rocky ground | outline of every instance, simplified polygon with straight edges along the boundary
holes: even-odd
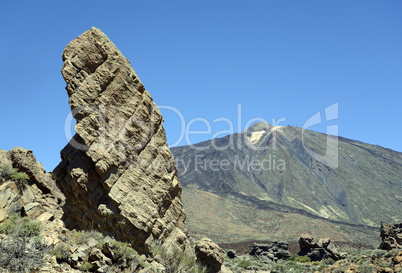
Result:
[[[234,272],[339,272],[402,272],[402,248],[396,248],[388,250],[377,249],[359,244],[339,244],[333,243],[328,239],[315,239],[307,236],[299,238],[298,242],[289,243],[280,241],[252,243],[253,242],[247,242],[231,244],[220,244],[226,251],[225,266]],[[383,225],[387,231],[389,225]]]
[[[343,272],[347,273],[358,272],[364,273],[379,272],[387,272],[391,273],[396,272],[402,272],[402,249],[396,250],[390,252],[378,250],[362,250],[351,249],[347,250],[348,258],[337,261],[336,262],[330,259],[313,262],[295,257],[291,257],[291,260],[273,262],[254,258],[246,255],[240,255],[235,258],[231,259],[227,257],[225,260],[225,265],[233,272],[269,272],[273,273],[286,272],[335,272],[339,273]]]
[[[254,243],[261,243],[263,244],[270,243],[270,241],[260,241],[256,240],[258,241],[250,241],[234,243],[220,243],[219,246],[224,249],[232,249],[236,251],[236,253],[241,254],[241,255],[248,254],[252,248]],[[334,243],[342,249],[355,249],[359,250],[359,249],[363,250],[366,249],[373,249],[372,245],[367,245],[353,242],[335,241]],[[288,242],[289,246],[289,252],[292,254],[296,254],[301,250],[297,241],[290,241]]]

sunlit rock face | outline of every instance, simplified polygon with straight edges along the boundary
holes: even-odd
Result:
[[[66,204],[64,208],[64,220],[68,228],[95,229],[112,236],[119,240],[130,242],[139,252],[148,252],[148,246],[155,240],[184,249],[188,244],[186,239],[185,216],[181,200],[181,188],[174,159],[167,145],[165,131],[162,125],[163,119],[158,108],[146,90],[128,61],[103,32],[96,28],[92,28],[70,42],[64,50],[62,74],[65,79],[72,113],[77,122],[75,126],[76,134],[61,152],[62,161],[54,171],[57,178],[57,184],[66,196]]]

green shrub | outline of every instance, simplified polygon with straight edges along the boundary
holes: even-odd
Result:
[[[124,260],[129,263],[133,260],[137,260],[142,267],[145,267],[149,264],[143,260],[139,255],[130,245],[130,244],[114,240],[109,241],[101,240],[97,243],[97,248],[102,249],[106,243],[107,243],[112,250],[119,262],[123,262]],[[95,236],[101,236],[101,234],[96,232]]]
[[[79,267],[79,270],[82,271],[86,272],[90,271],[93,267],[92,263],[88,262],[85,263]]]
[[[10,177],[11,179],[11,180],[15,181],[16,184],[18,189],[21,191],[23,189],[24,183],[27,180],[29,180],[29,176],[26,173],[22,172],[13,172]]]
[[[31,270],[39,268],[43,262],[43,258],[46,252],[46,249],[39,234],[41,229],[41,226],[39,222],[33,221],[28,218],[20,218],[15,215],[11,215],[0,228],[1,233],[8,235],[4,239],[0,241],[0,267],[7,269],[12,272],[31,272]]]
[[[322,264],[327,265],[333,265],[335,262],[335,260],[331,258],[327,258],[329,259],[324,259],[322,262]]]
[[[371,256],[376,256],[374,257],[380,258],[386,254],[387,252],[386,250],[376,249],[375,248],[372,252]]]
[[[11,214],[8,219],[0,226],[0,233],[4,234],[8,234],[12,232],[16,226],[19,218],[16,214]]]
[[[305,266],[294,261],[287,261],[284,266],[286,268],[284,268],[286,272],[305,272],[306,270]]]
[[[246,269],[252,266],[252,262],[248,260],[242,260],[238,262],[237,265],[239,267]]]
[[[347,267],[344,265],[343,265],[339,267],[334,269],[333,272],[334,273],[344,273],[346,271]],[[356,271],[360,273],[362,272],[358,271]],[[371,270],[370,273],[372,273]]]
[[[26,173],[22,172],[13,172],[10,177],[12,181],[18,181],[22,182],[26,180],[29,180],[29,176]]]
[[[101,240],[99,242],[98,240],[97,247],[102,250],[103,247],[106,242],[107,241]]]
[[[37,221],[32,220],[26,217],[22,218],[20,218],[15,214],[11,215],[10,215],[9,219],[6,220],[3,225],[0,226],[0,233],[7,234],[7,235],[12,233],[17,236],[20,237],[32,237],[37,236],[40,234],[41,230],[41,223]]]
[[[9,180],[11,175],[12,174],[16,171],[9,165],[0,165],[0,177],[4,178],[5,180]]]
[[[194,252],[192,255],[177,248],[173,247],[168,248],[162,245],[158,242],[155,242],[151,245],[150,250],[155,258],[156,257],[158,261],[165,267],[165,273],[179,273],[183,272],[200,273],[206,273],[206,268],[198,264],[195,257]]]
[[[398,253],[402,251],[401,249],[393,249],[391,250],[386,253],[385,253],[383,257],[386,258],[395,257]]]
[[[306,256],[300,256],[296,257],[294,261],[300,263],[306,263],[311,262],[311,258]]]
[[[117,258],[122,259],[131,260],[136,257],[137,252],[127,243],[113,240],[108,243],[112,246],[114,252],[117,257]]]
[[[373,271],[373,267],[372,269],[371,265],[363,264],[361,266],[360,264],[357,268],[357,272],[362,273],[372,273]]]
[[[69,244],[63,243],[59,243],[51,250],[48,252],[53,256],[55,256],[58,262],[62,262],[67,261],[70,255],[70,248]]]
[[[317,269],[316,271],[321,272],[326,268],[328,267],[325,265],[320,265]]]
[[[21,232],[25,235],[23,236],[32,237],[37,236],[40,234],[41,230],[41,223],[38,221],[34,221],[28,218],[25,217],[21,219],[21,227],[20,232]]]
[[[380,267],[389,268],[391,266],[392,262],[391,260],[387,261],[381,261],[379,264]]]
[[[99,241],[103,240],[103,236],[100,232],[94,231],[77,231],[73,233],[71,239],[77,244],[86,244],[91,237],[97,241]]]
[[[279,273],[286,272],[286,268],[285,265],[278,263],[274,263],[271,268],[271,272],[274,273]]]
[[[295,254],[292,255],[286,260],[290,261],[294,261],[296,257],[300,257],[297,255],[293,255]]]

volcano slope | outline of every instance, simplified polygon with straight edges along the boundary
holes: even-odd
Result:
[[[334,237],[338,240],[372,242],[375,246],[379,239],[378,229],[380,221],[397,222],[402,220],[402,154],[382,147],[290,126],[275,127],[267,123],[256,123],[245,131],[193,145],[172,148],[178,167],[180,180],[183,186],[183,200],[188,216],[188,226],[191,233],[211,237],[219,241],[238,241],[257,238],[287,238],[297,236],[301,233],[310,233],[315,236],[326,237]]]

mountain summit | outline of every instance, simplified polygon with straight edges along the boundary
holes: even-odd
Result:
[[[243,132],[189,146],[175,147],[171,149],[178,166],[180,180],[186,191],[193,188],[256,208],[269,209],[285,212],[292,212],[346,224],[377,227],[381,221],[397,222],[402,220],[400,212],[402,211],[402,153],[352,140],[328,135],[291,126],[276,127],[264,122],[254,124]],[[338,167],[334,168],[327,165],[321,159],[332,152],[337,153]],[[327,144],[332,142],[338,144],[335,150]]]

